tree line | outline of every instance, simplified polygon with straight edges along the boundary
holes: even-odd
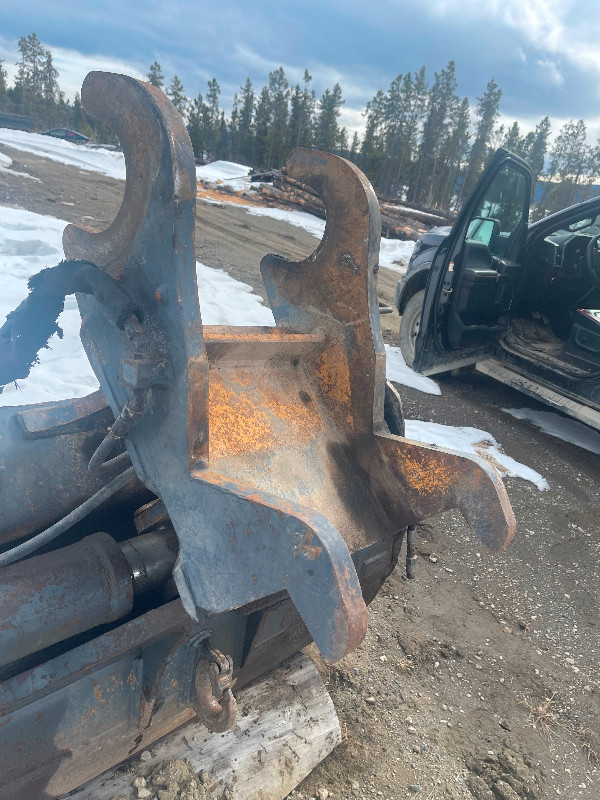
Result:
[[[499,124],[502,91],[493,78],[489,80],[474,109],[468,99],[459,95],[454,60],[429,79],[424,68],[396,76],[387,89],[377,91],[364,110],[364,134],[350,136],[339,120],[344,100],[341,86],[337,83],[317,97],[310,72],[305,69],[302,82],[290,83],[282,66],[269,73],[267,83],[258,90],[248,77],[234,96],[229,117],[221,106],[221,89],[215,76],[208,81],[205,91],[189,98],[177,74],[167,83],[160,64],[155,60],[148,70],[147,81],[165,91],[186,122],[196,158],[206,160],[228,159],[263,171],[281,167],[293,146],[312,147],[341,155],[359,165],[382,197],[434,208],[456,208],[468,196],[491,155],[501,145],[526,159],[533,169],[534,185],[541,180],[535,212],[539,216],[586,198],[600,170],[600,145],[588,145],[585,121],[581,120],[565,123],[550,146],[551,124],[547,115],[531,131],[522,132],[516,122],[509,126]],[[111,131],[86,117],[78,93],[72,102],[65,99],[51,55],[34,33],[17,41],[20,57],[13,86],[8,85],[6,69],[0,59],[0,109],[30,116],[33,128],[72,127],[103,143],[113,141]]]

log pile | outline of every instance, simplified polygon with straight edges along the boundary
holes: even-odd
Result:
[[[423,233],[435,226],[451,224],[449,219],[455,216],[446,212],[434,213],[424,211],[404,205],[400,206],[380,201],[382,224],[382,236],[386,238],[394,238],[415,240]],[[325,208],[323,202],[316,194],[313,189],[289,176],[283,167],[280,177],[275,178],[272,185],[263,185],[260,190],[260,194],[264,197],[286,205],[298,206],[324,219],[325,215]]]
[[[451,225],[455,217],[453,213],[437,210],[433,211],[408,204],[395,204],[380,199],[382,226],[382,236],[386,238],[396,238],[404,240],[416,240],[425,232],[434,226]],[[292,178],[284,167],[280,172],[274,173],[272,185],[266,183],[252,186],[254,199],[261,200],[267,204],[301,209],[325,220],[325,205],[312,188]],[[231,187],[209,185],[219,190],[234,193]]]

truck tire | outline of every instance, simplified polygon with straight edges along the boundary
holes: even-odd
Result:
[[[415,342],[420,326],[422,310],[425,294],[425,290],[420,290],[411,296],[406,304],[400,323],[399,342],[399,346],[403,357],[407,366],[412,367],[415,355]]]

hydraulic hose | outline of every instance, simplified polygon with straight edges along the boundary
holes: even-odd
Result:
[[[57,538],[83,519],[90,513],[128,484],[136,475],[135,470],[130,467],[111,481],[63,518],[45,530],[30,539],[0,555],[0,568],[13,563],[26,556]]]

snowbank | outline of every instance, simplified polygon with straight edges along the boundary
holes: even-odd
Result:
[[[99,173],[115,179],[125,180],[125,161],[122,153],[95,147],[91,148],[41,134],[31,133],[4,128],[0,128],[0,143],[24,152],[28,152],[66,165],[75,166],[85,170]]]
[[[250,168],[246,165],[238,164],[234,162],[222,161],[216,161],[209,164],[196,167],[196,173],[197,179],[214,183],[221,182],[230,186],[235,191],[244,191],[250,188],[251,182],[248,176],[250,172]]]

